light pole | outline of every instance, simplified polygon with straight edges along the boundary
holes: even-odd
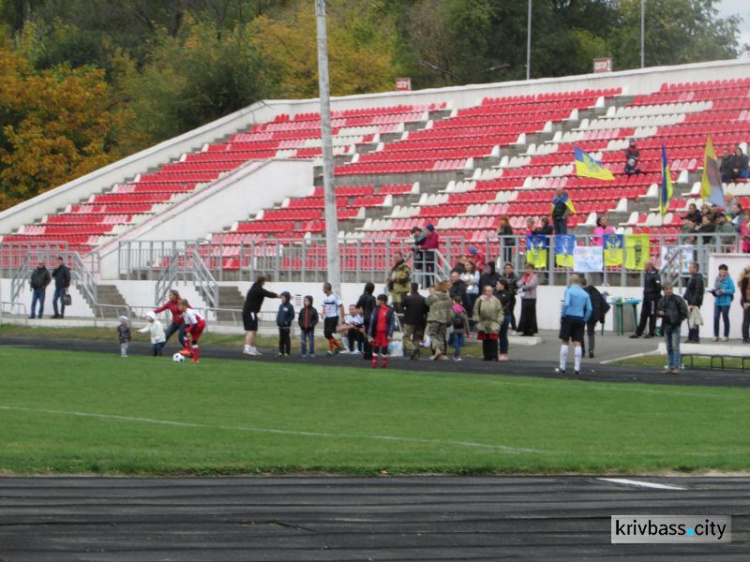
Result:
[[[641,69],[645,68],[645,0],[641,0],[641,53]]]
[[[315,0],[317,28],[319,90],[321,122],[323,167],[324,193],[324,211],[326,227],[326,249],[328,280],[336,294],[341,294],[341,286],[340,263],[338,247],[338,233],[336,203],[334,187],[334,161],[332,145],[331,115],[330,108],[330,92],[327,45],[326,10],[325,0]]]
[[[531,48],[532,26],[532,0],[528,0],[528,17],[527,40],[527,64],[526,79],[530,81],[531,71]]]

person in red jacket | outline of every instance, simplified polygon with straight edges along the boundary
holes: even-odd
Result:
[[[199,363],[199,340],[206,326],[206,322],[190,305],[187,299],[180,299],[179,306],[183,314],[183,318],[185,326],[185,340],[186,338],[185,348],[179,353],[186,356],[192,356],[192,363]]]
[[[418,239],[417,244],[420,250],[423,267],[425,275],[423,284],[426,288],[434,284],[433,278],[435,269],[436,258],[435,251],[439,249],[439,236],[435,229],[434,225],[428,224],[423,238]]]
[[[377,297],[377,304],[371,315],[368,335],[372,340],[373,357],[372,360],[372,368],[377,368],[379,354],[383,359],[382,364],[382,368],[387,368],[388,360],[388,347],[396,327],[395,312],[393,308],[387,304],[388,297],[382,294]]]
[[[164,305],[153,310],[156,315],[166,310],[170,311],[172,315],[172,321],[166,332],[164,345],[168,342],[171,336],[176,332],[178,333],[178,340],[183,348],[185,345],[185,328],[183,318],[183,313],[180,307],[180,302],[181,296],[177,290],[170,290],[168,293],[168,300]]]

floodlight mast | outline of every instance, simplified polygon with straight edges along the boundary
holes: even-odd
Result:
[[[326,0],[315,0],[317,27],[318,64],[323,166],[324,194],[324,209],[326,232],[327,279],[336,294],[341,294],[341,284],[340,263],[338,247],[338,225],[334,184],[334,161],[332,143],[332,135],[330,105],[330,91],[327,44],[326,9]]]

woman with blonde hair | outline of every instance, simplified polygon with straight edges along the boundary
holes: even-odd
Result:
[[[181,346],[185,348],[185,328],[182,311],[179,304],[181,299],[180,293],[173,289],[168,292],[168,300],[164,305],[153,310],[153,314],[158,314],[166,310],[170,310],[172,317],[172,321],[166,332],[164,345],[166,344],[174,333],[178,333],[178,339]]]
[[[740,293],[740,302],[743,312],[742,335],[742,339],[743,343],[750,343],[750,265],[744,268],[738,279],[738,285]]]

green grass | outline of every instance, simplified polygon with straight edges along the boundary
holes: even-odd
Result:
[[[318,365],[280,364],[205,359],[199,365],[171,363],[168,359],[22,349],[0,348],[0,471],[12,473],[195,474],[201,475],[310,472],[362,474],[391,473],[516,473],[692,471],[706,469],[733,471],[750,469],[748,390],[733,389],[611,384],[459,374],[415,373],[401,370],[375,371],[364,368],[330,368],[330,360],[320,359]]]
[[[668,361],[665,355],[647,355],[646,356],[636,357],[620,360],[615,364],[624,365],[659,367],[664,367]],[[742,360],[738,358],[724,357],[724,368],[728,370],[742,370]],[[697,369],[710,369],[712,364],[709,357],[693,357],[693,366]],[[720,369],[721,362],[716,359],[713,362],[713,369]],[[683,357],[683,363],[690,368],[690,359]],[[745,362],[746,369],[750,366],[750,362]]]

